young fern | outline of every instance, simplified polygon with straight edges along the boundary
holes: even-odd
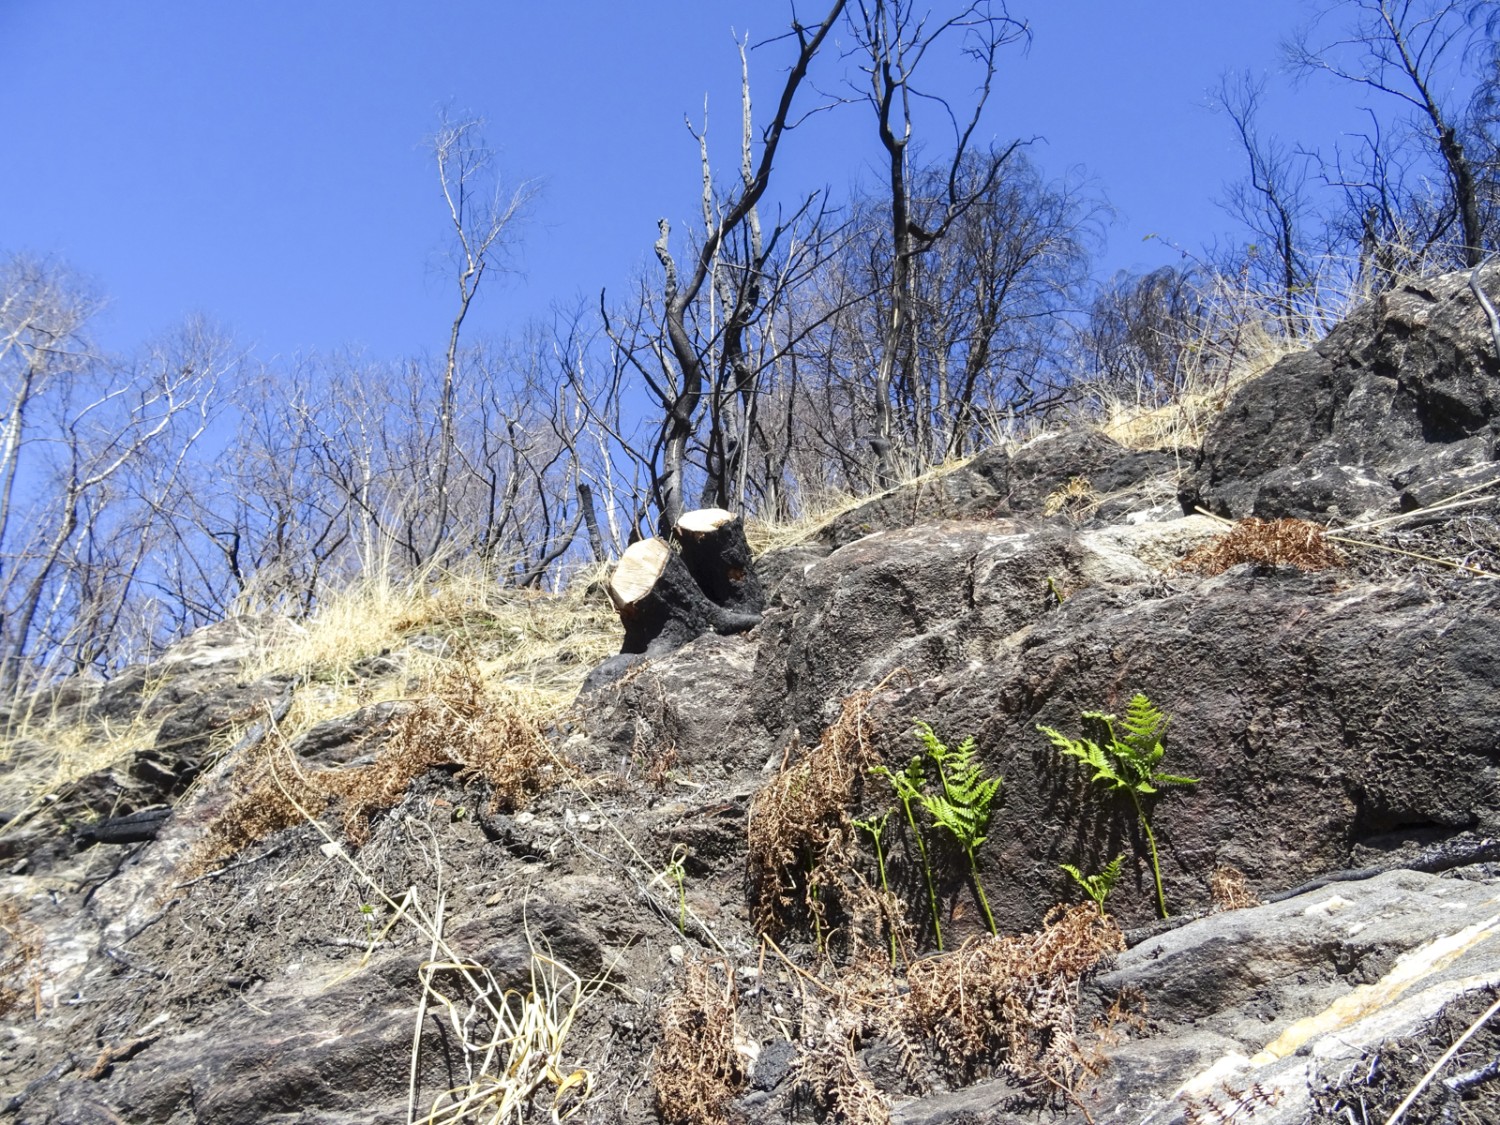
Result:
[[[940,916],[930,863],[922,833],[917,823],[913,809],[913,802],[920,802],[925,779],[921,755],[912,758],[904,772],[897,773],[882,765],[873,767],[871,773],[886,778],[904,809],[919,855],[927,888],[937,947],[940,952],[944,948],[940,920]]]
[[[920,794],[921,802],[935,824],[951,833],[968,858],[977,896],[992,935],[997,929],[980,879],[975,851],[985,840],[993,801],[1003,782],[1001,776],[985,777],[978,763],[974,762],[975,744],[972,737],[966,739],[955,749],[951,749],[940,740],[929,724],[918,721],[915,730],[928,755],[936,763],[943,794]]]
[[[1197,784],[1200,779],[1165,773],[1157,769],[1165,753],[1162,738],[1169,720],[1143,693],[1137,693],[1130,701],[1123,724],[1124,738],[1118,736],[1115,728],[1116,716],[1100,712],[1084,712],[1083,718],[1099,723],[1108,738],[1099,744],[1087,738],[1071,739],[1052,728],[1040,725],[1036,728],[1048,737],[1061,753],[1075,758],[1094,771],[1091,781],[1111,791],[1124,790],[1130,797],[1147,840],[1151,857],[1159,912],[1164,919],[1168,917],[1161,877],[1155,836],[1140,798],[1157,794],[1160,786]]]
[[[1096,905],[1101,915],[1105,914],[1104,903],[1121,874],[1124,858],[1123,854],[1114,858],[1097,874],[1085,876],[1076,866],[1061,863],[1060,868],[1076,882]]]
[[[875,850],[881,891],[888,895],[889,891],[883,849],[881,839],[894,809],[888,809],[881,817],[864,820],[851,817],[851,822],[854,827],[864,830],[871,836]],[[889,935],[891,962],[892,966],[896,965],[898,957],[898,947],[895,929],[892,925]]]

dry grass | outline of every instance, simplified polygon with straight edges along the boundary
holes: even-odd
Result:
[[[321,716],[344,713],[358,706],[404,697],[407,683],[433,675],[446,663],[445,649],[461,648],[471,654],[487,680],[531,693],[540,706],[557,712],[571,702],[588,671],[618,647],[618,624],[606,598],[592,592],[598,573],[582,573],[560,594],[505,588],[483,572],[433,569],[407,581],[395,581],[378,574],[326,598],[293,636],[273,640],[246,670],[247,678],[290,673],[322,687]],[[404,675],[373,683],[359,666],[364,661],[399,650],[405,663]],[[409,643],[420,636],[432,639],[420,645]]]
[[[1076,516],[1085,514],[1100,498],[1100,494],[1094,489],[1087,478],[1075,476],[1047,496],[1043,507],[1044,514],[1050,517],[1063,513]]]
[[[40,1018],[43,1010],[42,989],[44,970],[42,958],[43,940],[41,930],[25,920],[18,905],[11,899],[0,900],[0,1017],[6,1016],[24,1004],[31,1007],[35,1018]]]
[[[737,1018],[733,968],[723,961],[693,961],[686,966],[681,991],[664,1005],[660,1016],[662,1040],[652,1073],[658,1111],[667,1125],[728,1125],[728,1103],[745,1088],[749,1077],[741,1047],[746,1038]]]
[[[1230,865],[1219,864],[1210,876],[1209,887],[1214,911],[1223,911],[1243,909],[1259,905],[1259,901],[1250,889],[1248,882],[1242,871]]]
[[[345,837],[358,847],[368,839],[371,817],[399,803],[413,780],[434,767],[458,767],[460,777],[484,782],[493,806],[509,810],[520,807],[558,767],[543,734],[548,710],[525,692],[492,683],[476,661],[461,656],[431,675],[422,693],[391,720],[390,736],[372,764],[362,767],[303,771],[294,761],[285,731],[261,742],[238,767],[235,796],[208,829],[188,865],[187,877],[194,877],[275,832],[301,822],[304,808],[317,816],[331,804],[338,805]]]
[[[0,732],[0,809],[16,815],[32,809],[43,795],[56,792],[93,773],[113,766],[144,746],[154,745],[164,716],[150,709],[155,690],[144,691],[138,708],[130,718],[89,720],[77,709],[56,707],[39,695],[23,701]],[[0,818],[0,831],[6,826],[4,818]]]
[[[920,960],[909,966],[909,1017],[918,1032],[932,1042],[951,1072],[968,1079],[998,1061],[1012,1079],[1040,1101],[1062,1097],[1078,1104],[1081,1083],[1098,1067],[1081,1039],[1077,1023],[1079,981],[1125,945],[1114,921],[1090,903],[1056,908],[1040,932],[1014,936],[973,938],[957,951]]]
[[[1235,522],[1224,536],[1191,552],[1178,563],[1178,569],[1210,576],[1220,574],[1232,567],[1246,562],[1270,566],[1292,566],[1309,572],[1345,565],[1346,559],[1340,551],[1326,540],[1324,528],[1307,521],[1289,518],[1268,521],[1250,517]]]
[[[583,1066],[570,1069],[566,1059],[566,1041],[583,1006],[597,989],[562,963],[533,951],[529,991],[503,990],[486,966],[455,955],[437,932],[431,957],[420,967],[424,1014],[431,1012],[447,1025],[448,1039],[461,1047],[466,1080],[438,1095],[427,1115],[416,1119],[417,1125],[502,1125],[534,1119],[530,1111],[542,1094],[551,1093],[550,1116],[553,1122],[567,1121],[583,1108],[592,1090],[593,1074]]]
[[[845,492],[823,494],[809,500],[804,498],[802,515],[781,521],[752,516],[746,520],[745,529],[747,539],[754,555],[758,556],[770,551],[804,542],[814,537],[819,531],[836,518],[863,505],[905,489],[942,478],[969,463],[973,457],[952,459],[902,478],[899,483],[885,490],[859,495]]]

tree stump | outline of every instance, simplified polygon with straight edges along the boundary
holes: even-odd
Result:
[[[675,528],[683,560],[694,580],[712,602],[730,611],[758,615],[764,610],[764,596],[756,573],[741,518],[723,509],[711,508],[688,512],[681,517]]]
[[[728,635],[747,631],[760,622],[764,601],[751,561],[741,519],[721,509],[706,509],[685,514],[677,525],[682,551],[660,538],[640,541],[628,548],[609,579],[607,590],[626,630],[621,655],[667,653],[710,631]]]

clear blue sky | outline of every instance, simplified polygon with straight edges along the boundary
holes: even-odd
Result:
[[[356,345],[381,358],[441,348],[452,307],[442,266],[446,218],[424,141],[442,108],[480,115],[510,177],[538,181],[542,192],[523,231],[522,274],[488,290],[474,326],[499,335],[556,303],[593,302],[602,286],[622,295],[632,273],[648,264],[658,216],[691,224],[697,203],[697,153],[681,122],[710,96],[714,148],[726,172],[735,156],[738,68],[731,28],[759,39],[785,30],[788,6],[778,0],[576,0],[554,3],[514,0],[0,0],[0,250],[56,255],[91,277],[112,300],[102,328],[107,345],[124,348],[167,330],[189,313],[206,313],[263,358]],[[1221,71],[1244,68],[1271,78],[1268,125],[1328,144],[1351,119],[1337,92],[1316,83],[1294,92],[1279,69],[1278,41],[1313,13],[1309,0],[1016,0],[1011,12],[1032,22],[1033,46],[1008,53],[986,129],[999,137],[1041,136],[1032,156],[1052,175],[1085,175],[1116,209],[1104,267],[1154,267],[1174,257],[1147,233],[1196,249],[1232,227],[1213,202],[1242,167],[1226,121],[1207,107]],[[780,188],[844,187],[871,174],[868,111],[853,105],[790,137]],[[782,55],[751,57],[762,110],[773,104]],[[815,0],[803,0],[803,18],[820,16]]]

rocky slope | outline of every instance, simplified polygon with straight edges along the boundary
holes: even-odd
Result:
[[[145,697],[168,719],[152,745],[17,817],[0,838],[7,942],[0,955],[12,1006],[0,1031],[0,1113],[22,1122],[521,1121],[1026,1121],[1277,1122],[1373,1120],[1390,1113],[1500,990],[1500,742],[1500,594],[1496,499],[1500,357],[1467,275],[1394,292],[1235,395],[1191,464],[1077,431],[982,455],[956,472],[877,498],[758,563],[772,605],[750,634],[704,637],[584,696],[540,741],[456,654],[451,673],[415,685],[409,696],[297,733],[284,716],[305,683],[282,677],[243,682],[245,622],[216,627],[139,676],[59,700],[94,721]],[[1003,775],[972,868],[951,830],[912,830],[877,763],[899,774],[918,751],[918,720],[952,748],[971,737],[983,776]],[[1170,716],[1161,770],[1197,780],[1144,795],[1152,839],[1127,794],[1106,791],[1036,728],[1101,737],[1084,712],[1122,713],[1140,691]],[[1407,1120],[1500,1119],[1499,1032],[1486,1023],[1419,1096]],[[1223,520],[1255,515],[1360,525],[1332,542],[1314,527],[1261,529],[1226,547]],[[1124,856],[1105,921],[1088,907],[1060,864],[1094,874]],[[359,667],[371,681],[404,674],[401,647]],[[1173,918],[1159,921],[1151,841]],[[889,811],[878,865],[869,825]],[[1213,551],[1211,574],[1180,565]]]

